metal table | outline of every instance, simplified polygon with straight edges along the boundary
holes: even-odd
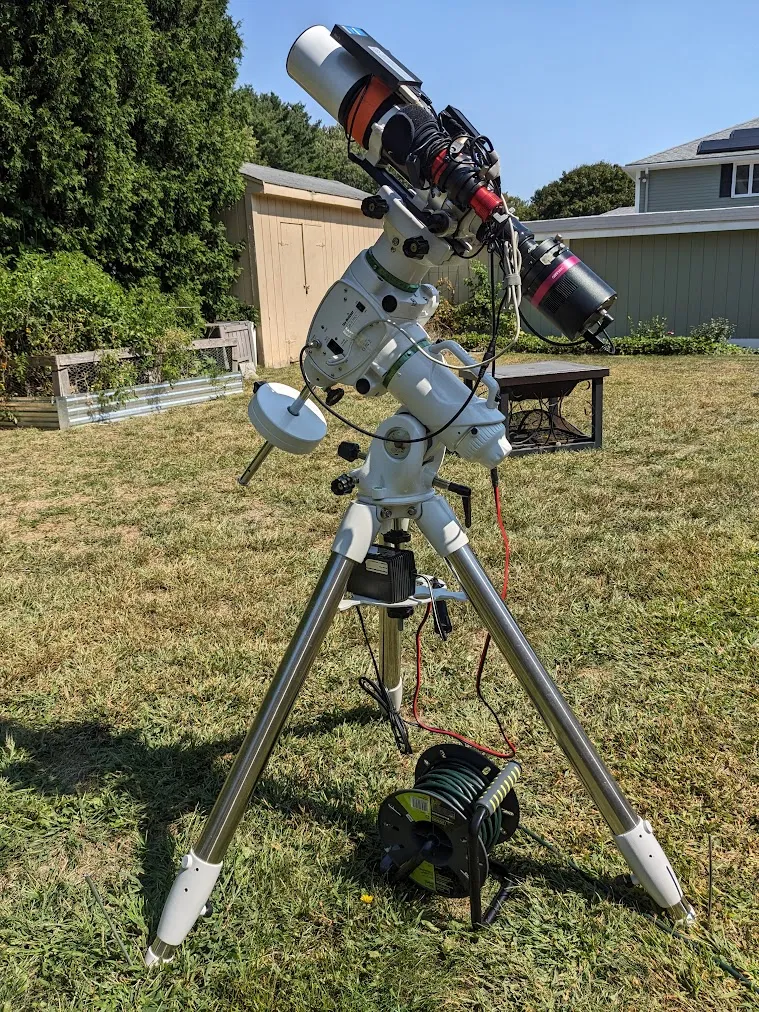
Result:
[[[567,436],[567,442],[557,441],[540,445],[513,446],[512,456],[530,453],[600,448],[602,444],[603,398],[603,381],[610,373],[609,367],[579,364],[555,360],[502,365],[495,370],[495,377],[499,384],[501,393],[501,410],[508,420],[508,432],[512,433],[511,423],[514,403],[524,400],[542,400],[548,402],[548,413],[556,421],[559,434],[562,430]],[[559,415],[560,400],[583,381],[591,381],[591,433],[587,437]]]

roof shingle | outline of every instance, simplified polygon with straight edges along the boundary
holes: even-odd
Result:
[[[241,168],[241,173],[246,177],[264,183],[336,196],[362,200],[367,196],[367,192],[337,181],[324,179],[245,162]]]
[[[671,148],[653,155],[628,163],[632,166],[691,160],[714,158],[714,155],[698,155],[698,145],[705,140],[727,139],[733,130],[759,128],[759,118],[753,119]],[[741,151],[741,156],[747,153]],[[726,154],[725,159],[730,160]]]

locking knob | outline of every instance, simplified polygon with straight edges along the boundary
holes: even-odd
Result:
[[[405,240],[402,247],[404,255],[409,258],[422,259],[425,255],[429,253],[430,248],[429,241],[421,236],[409,238]]]
[[[331,407],[338,403],[344,395],[345,391],[339,387],[330,387],[327,391],[325,400],[327,405]]]
[[[361,204],[361,208],[363,215],[369,218],[379,220],[383,218],[389,211],[389,204],[385,199],[375,195],[365,197]]]
[[[337,496],[341,496],[351,494],[356,486],[357,482],[354,478],[347,474],[342,474],[335,478],[331,484],[331,491]]]
[[[339,445],[337,451],[337,455],[341,458],[349,462],[353,462],[362,456],[359,444],[354,442],[342,441]]]

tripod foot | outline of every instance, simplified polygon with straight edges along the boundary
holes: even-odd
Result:
[[[662,848],[658,842],[648,821],[641,819],[637,825],[628,831],[614,837],[617,846],[632,872],[635,884],[642,886],[655,902],[666,911],[675,922],[691,923],[695,918],[695,912],[683,893],[678,880]]]
[[[147,967],[170,962],[176,949],[183,941],[197,920],[204,912],[222,868],[222,863],[214,864],[201,859],[191,851],[182,858],[180,869],[164,906],[156,937],[148,949],[144,958]]]

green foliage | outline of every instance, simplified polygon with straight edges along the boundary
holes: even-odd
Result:
[[[506,198],[509,209],[515,214],[518,219],[525,221],[535,217],[534,209],[531,203],[517,196],[512,196],[506,193]]]
[[[444,336],[454,336],[463,344],[459,335],[475,335],[477,339],[476,347],[482,348],[487,345],[491,331],[491,286],[488,266],[474,258],[470,263],[470,274],[463,280],[469,291],[469,298],[457,305],[443,298],[434,318],[434,333]],[[513,313],[503,311],[498,332],[501,337],[513,332],[514,324]],[[495,292],[496,306],[503,295],[503,285],[497,282]]]
[[[247,122],[254,145],[255,161],[271,167],[339,181],[368,192],[373,189],[372,180],[363,170],[348,159],[346,138],[343,128],[337,125],[325,126],[319,120],[311,121],[303,103],[287,103],[273,93],[258,93],[245,86],[240,93],[240,99],[246,111]]]
[[[343,128],[337,125],[326,127],[321,126],[317,133],[312,165],[310,170],[313,175],[335,180],[368,192],[377,189],[369,176],[361,167],[350,161],[347,156],[347,142]],[[354,144],[352,149],[358,153],[360,149]]]
[[[635,189],[633,181],[619,165],[602,161],[597,163],[583,165],[563,173],[559,179],[537,190],[532,198],[531,214],[534,219],[549,219],[601,214],[619,207],[633,205]]]
[[[690,336],[692,339],[705,340],[715,344],[729,342],[735,332],[735,325],[725,318],[713,318],[708,321],[702,323],[691,329]]]
[[[688,336],[678,336],[667,329],[667,318],[657,315],[648,320],[634,322],[629,318],[630,329],[628,336],[616,339],[615,343],[620,354],[638,355],[643,354],[671,355],[676,354],[705,354],[722,353],[728,348],[733,349],[727,342],[734,331],[733,325],[726,319],[712,319],[693,328]]]
[[[666,317],[656,315],[648,320],[634,322],[629,318],[629,335],[613,339],[617,355],[738,355],[751,354],[752,350],[728,343],[735,329],[729,321],[721,318],[708,321],[693,328],[688,336],[679,336],[668,330]],[[552,354],[605,354],[587,344],[564,350],[547,344],[531,334],[522,332],[514,347],[515,351],[544,354],[548,351]],[[483,339],[480,335],[480,347]]]
[[[222,306],[237,270],[217,211],[235,201],[242,187],[239,168],[245,153],[245,104],[234,88],[241,42],[223,0],[124,0],[93,3],[86,0],[29,0],[0,6],[0,148],[3,152],[0,179],[0,252],[12,255],[31,247],[51,251],[81,251],[101,265],[118,281],[132,285],[154,277],[164,292],[190,291],[212,318]]]
[[[160,292],[156,283],[147,281],[128,290],[124,288],[91,260],[79,253],[61,253],[50,255],[24,252],[13,265],[0,265],[0,355],[4,351],[6,360],[5,385],[8,393],[23,393],[35,384],[37,373],[32,361],[33,356],[130,347],[147,360],[166,357],[170,373],[180,343],[176,335],[182,333],[184,347],[203,330],[198,297],[186,292],[173,297]],[[109,360],[102,368],[105,384],[109,373],[118,367]],[[126,385],[130,380],[119,363],[121,381],[117,385]]]

